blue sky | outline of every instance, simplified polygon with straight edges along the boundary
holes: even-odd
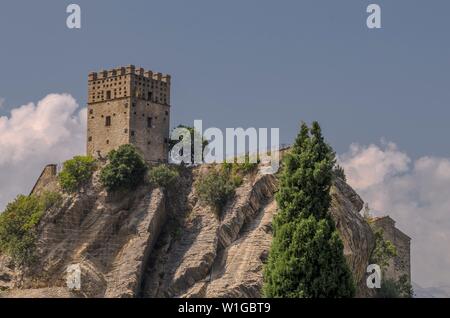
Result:
[[[88,71],[132,63],[173,75],[172,124],[192,123],[194,118],[203,119],[206,126],[229,127],[280,127],[282,142],[292,142],[300,120],[320,120],[329,141],[341,153],[354,141],[364,144],[378,142],[381,137],[394,141],[414,157],[425,155],[450,155],[448,144],[450,105],[450,41],[448,35],[448,17],[450,6],[449,1],[363,1],[356,0],[334,1],[270,1],[266,0],[224,1],[191,0],[187,1],[124,1],[76,1],[82,8],[82,30],[68,30],[65,25],[67,1],[2,1],[0,13],[0,96],[6,100],[0,114],[5,116],[10,108],[41,99],[48,93],[71,93],[82,106],[86,101]],[[382,30],[368,30],[365,24],[367,5],[374,2],[382,6]]]
[[[399,227],[412,237],[413,280],[425,286],[450,285],[450,210],[450,150],[448,137],[450,133],[450,46],[449,27],[450,1],[400,0],[393,1],[335,0],[199,0],[129,1],[105,0],[41,1],[2,0],[0,6],[0,210],[19,193],[29,191],[45,164],[62,161],[85,150],[83,115],[75,108],[83,109],[86,102],[88,72],[131,64],[172,75],[172,125],[193,123],[194,119],[203,119],[203,127],[280,127],[281,143],[292,143],[301,121],[319,120],[327,138],[340,157],[350,183],[373,208],[392,215]],[[82,8],[82,30],[69,30],[66,26],[66,6],[73,1]],[[366,6],[375,2],[382,7],[382,30],[369,30],[366,26]]]

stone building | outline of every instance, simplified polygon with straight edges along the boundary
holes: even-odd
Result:
[[[112,150],[124,144],[134,144],[147,162],[166,162],[168,158],[168,149],[170,113],[170,96],[171,76],[150,71],[130,65],[105,71],[90,73],[88,79],[88,109],[87,132],[87,154],[96,157],[104,157]]]
[[[31,191],[30,195],[40,195],[47,191],[57,191],[58,187],[58,179],[57,181],[58,168],[56,164],[49,164],[45,166],[41,174],[38,178],[36,182]]]
[[[398,280],[401,276],[405,275],[408,277],[408,281],[411,282],[411,265],[410,246],[411,238],[397,228],[395,226],[395,221],[389,216],[385,216],[381,217],[376,217],[371,219],[370,222],[376,229],[382,229],[384,239],[392,242],[397,250],[397,256],[390,260],[388,267],[383,274],[385,278],[389,279]]]

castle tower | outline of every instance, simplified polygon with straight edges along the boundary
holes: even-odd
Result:
[[[88,110],[87,133],[87,154],[96,157],[104,157],[112,150],[124,144],[133,144],[138,148],[147,162],[168,162],[168,147],[170,112],[170,76],[151,72],[131,65],[104,71],[90,73],[88,79]]]

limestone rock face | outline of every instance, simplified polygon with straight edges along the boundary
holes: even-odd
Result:
[[[110,195],[101,187],[96,173],[90,185],[75,195],[65,195],[61,208],[47,211],[39,227],[38,253],[39,261],[28,269],[12,268],[4,256],[0,258],[0,287],[6,291],[0,293],[4,297],[23,297],[39,295],[46,297],[260,297],[263,281],[263,267],[268,255],[272,239],[272,220],[277,211],[277,205],[274,196],[277,190],[277,178],[272,175],[265,175],[255,172],[247,175],[233,198],[229,200],[221,215],[217,215],[208,207],[200,203],[195,192],[194,181],[214,166],[203,165],[198,167],[181,169],[181,173],[175,185],[166,191],[145,185],[130,193]],[[374,244],[372,230],[359,213],[363,204],[359,196],[343,181],[337,180],[331,191],[332,199],[331,212],[344,243],[344,253],[360,287],[364,279],[364,273]],[[78,264],[81,271],[81,290],[71,290],[66,289],[67,267]],[[362,286],[358,295],[363,295]]]
[[[274,196],[277,189],[277,181],[274,176],[257,174],[247,178],[244,183],[236,192],[236,196],[226,208],[220,219],[216,218],[208,208],[197,204],[194,199],[191,204],[193,208],[188,220],[180,226],[181,237],[175,238],[168,233],[162,235],[160,247],[152,254],[144,284],[143,296],[150,297],[260,297],[263,281],[263,267],[270,249],[272,238],[272,220],[278,208]],[[336,180],[331,192],[332,202],[330,212],[336,223],[344,244],[344,252],[358,286],[358,296],[363,296],[365,272],[374,244],[373,234],[367,222],[358,214],[364,203],[353,189],[341,180]],[[191,192],[188,196],[192,197],[196,194]]]
[[[20,270],[21,279],[15,281],[14,286],[8,286],[14,291],[6,291],[3,296],[20,295],[27,297],[27,289],[32,296],[39,290],[48,294],[55,290],[49,288],[67,289],[67,270],[70,265],[78,265],[80,269],[80,290],[76,290],[75,297],[133,297],[137,295],[143,271],[149,254],[165,222],[165,197],[163,191],[143,185],[135,191],[120,195],[108,195],[100,185],[96,173],[91,184],[79,193],[72,195],[65,195],[61,207],[47,212],[40,223],[37,247],[38,261],[31,266]],[[22,289],[19,293],[16,289]]]
[[[368,263],[375,244],[374,235],[369,225],[359,213],[362,208],[364,203],[357,193],[348,185],[340,179],[336,179],[331,190],[332,202],[330,209],[330,213],[335,221],[338,230],[341,236],[344,246],[344,254],[352,270],[355,281],[357,285],[357,296],[367,296],[368,289],[365,284],[365,274]]]
[[[155,249],[151,259],[145,280],[143,295],[149,297],[222,297],[234,296],[239,297],[252,296],[259,297],[262,280],[262,259],[260,254],[267,253],[271,240],[270,235],[265,237],[261,236],[259,240],[253,237],[253,245],[248,240],[245,246],[235,242],[245,242],[244,230],[248,227],[247,231],[251,232],[262,227],[261,220],[267,207],[273,200],[273,196],[276,190],[276,180],[274,176],[255,174],[247,177],[242,186],[237,189],[235,197],[225,208],[221,216],[216,216],[210,208],[201,205],[195,198],[194,189],[188,195],[191,199],[189,204],[193,207],[188,217],[183,224],[179,225],[181,235],[176,239],[168,232],[162,234],[160,247]],[[225,285],[232,283],[237,290],[242,289],[242,293],[230,294]],[[270,227],[271,218],[268,212],[266,218],[266,225]],[[233,258],[229,258],[231,253],[237,253]],[[222,291],[214,291],[214,288],[223,289]],[[256,271],[252,276],[251,271]],[[230,268],[232,263],[234,270]]]

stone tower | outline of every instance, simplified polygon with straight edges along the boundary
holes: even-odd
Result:
[[[138,148],[147,162],[168,162],[168,147],[170,112],[170,76],[152,72],[131,65],[104,71],[90,73],[88,80],[88,109],[87,132],[87,154],[96,157],[104,157],[112,150],[124,144],[133,144]]]

